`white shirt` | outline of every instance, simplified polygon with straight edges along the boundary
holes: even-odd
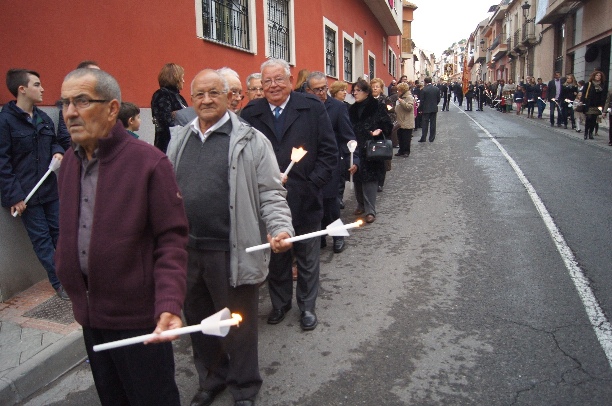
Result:
[[[189,125],[193,131],[197,132],[202,142],[205,142],[206,139],[210,134],[223,125],[230,119],[229,113],[227,111],[219,120],[203,133],[200,128],[199,123],[199,117],[195,118]]]
[[[283,112],[290,98],[290,95],[285,101],[284,103],[279,106],[276,106],[269,103],[269,106],[274,116],[274,110],[277,108],[275,107],[280,107],[281,109],[279,113],[279,116]]]

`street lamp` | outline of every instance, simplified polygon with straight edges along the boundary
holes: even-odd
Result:
[[[525,19],[527,19],[529,15],[529,11],[531,7],[531,6],[528,2],[528,0],[525,0],[525,3],[521,6],[523,15]]]
[[[482,51],[482,47],[483,48],[485,43],[484,39],[481,39],[479,43],[480,43],[480,47]]]

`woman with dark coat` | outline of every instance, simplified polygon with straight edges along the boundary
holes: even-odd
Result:
[[[154,145],[159,149],[165,153],[170,140],[170,127],[177,125],[174,123],[176,111],[187,107],[187,103],[179,92],[183,88],[184,82],[184,69],[179,65],[172,63],[167,63],[161,70],[158,76],[158,81],[160,88],[152,95],[151,107],[153,119],[155,126],[155,134]]]
[[[355,176],[355,193],[358,206],[354,214],[357,215],[366,214],[365,221],[371,223],[375,221],[376,213],[375,209],[378,183],[385,175],[385,161],[367,161],[366,156],[366,142],[380,136],[390,137],[393,125],[388,115],[386,105],[376,100],[372,95],[372,88],[366,81],[360,80],[353,87],[353,95],[356,102],[349,108],[349,115],[358,144],[356,152],[358,152],[360,160],[360,167]]]
[[[602,115],[606,97],[606,90],[604,89],[605,77],[601,71],[596,71],[591,74],[589,81],[585,86],[583,92],[583,101],[586,118],[584,139],[594,139],[593,136],[598,116]]]

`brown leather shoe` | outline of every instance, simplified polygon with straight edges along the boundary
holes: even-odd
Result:
[[[372,214],[368,214],[365,218],[366,223],[373,223],[375,220],[375,216]]]

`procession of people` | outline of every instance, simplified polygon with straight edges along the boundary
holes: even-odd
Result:
[[[43,101],[42,77],[34,70],[10,69],[6,83],[16,100],[5,105],[0,114],[0,184],[3,206],[22,219],[35,251],[60,299],[72,301],[74,316],[80,325],[101,404],[179,404],[171,340],[177,337],[156,336],[143,345],[97,353],[92,347],[110,341],[179,328],[183,323],[196,324],[226,307],[244,316],[240,327],[223,338],[191,333],[193,356],[199,387],[190,405],[209,406],[222,391],[229,389],[237,406],[253,405],[263,382],[257,364],[259,287],[266,282],[272,307],[267,324],[281,324],[296,300],[300,328],[308,333],[317,327],[316,303],[320,285],[320,254],[327,245],[326,236],[291,242],[290,237],[321,231],[340,217],[347,199],[355,199],[354,216],[372,227],[381,214],[375,204],[393,160],[402,162],[417,151],[410,146],[412,137],[419,134],[421,143],[436,141],[438,111],[449,112],[452,91],[460,107],[466,100],[465,111],[483,112],[485,105],[503,112],[527,110],[527,119],[542,118],[543,105],[550,104],[550,124],[583,131],[585,140],[597,134],[599,120],[610,111],[612,93],[606,94],[606,75],[596,69],[585,82],[556,73],[546,86],[541,79],[489,83],[469,82],[465,93],[462,84],[444,81],[434,84],[431,76],[411,83],[404,75],[387,86],[381,78],[359,78],[355,83],[329,82],[325,73],[303,69],[299,85],[295,83],[288,62],[271,58],[245,80],[246,98],[238,74],[230,68],[204,69],[189,79],[180,65],[171,62],[162,67],[151,105],[155,127],[155,147],[139,139],[140,108],[122,99],[119,83],[92,61],[82,63],[65,77],[57,105],[67,133],[57,133],[51,118],[35,106]],[[53,158],[61,163],[58,176],[51,173],[31,200],[26,197]],[[333,235],[333,253],[340,255],[351,242]],[[250,253],[245,249],[268,241],[270,248]],[[188,78],[191,104],[180,95]],[[355,102],[344,101],[349,90]]]

